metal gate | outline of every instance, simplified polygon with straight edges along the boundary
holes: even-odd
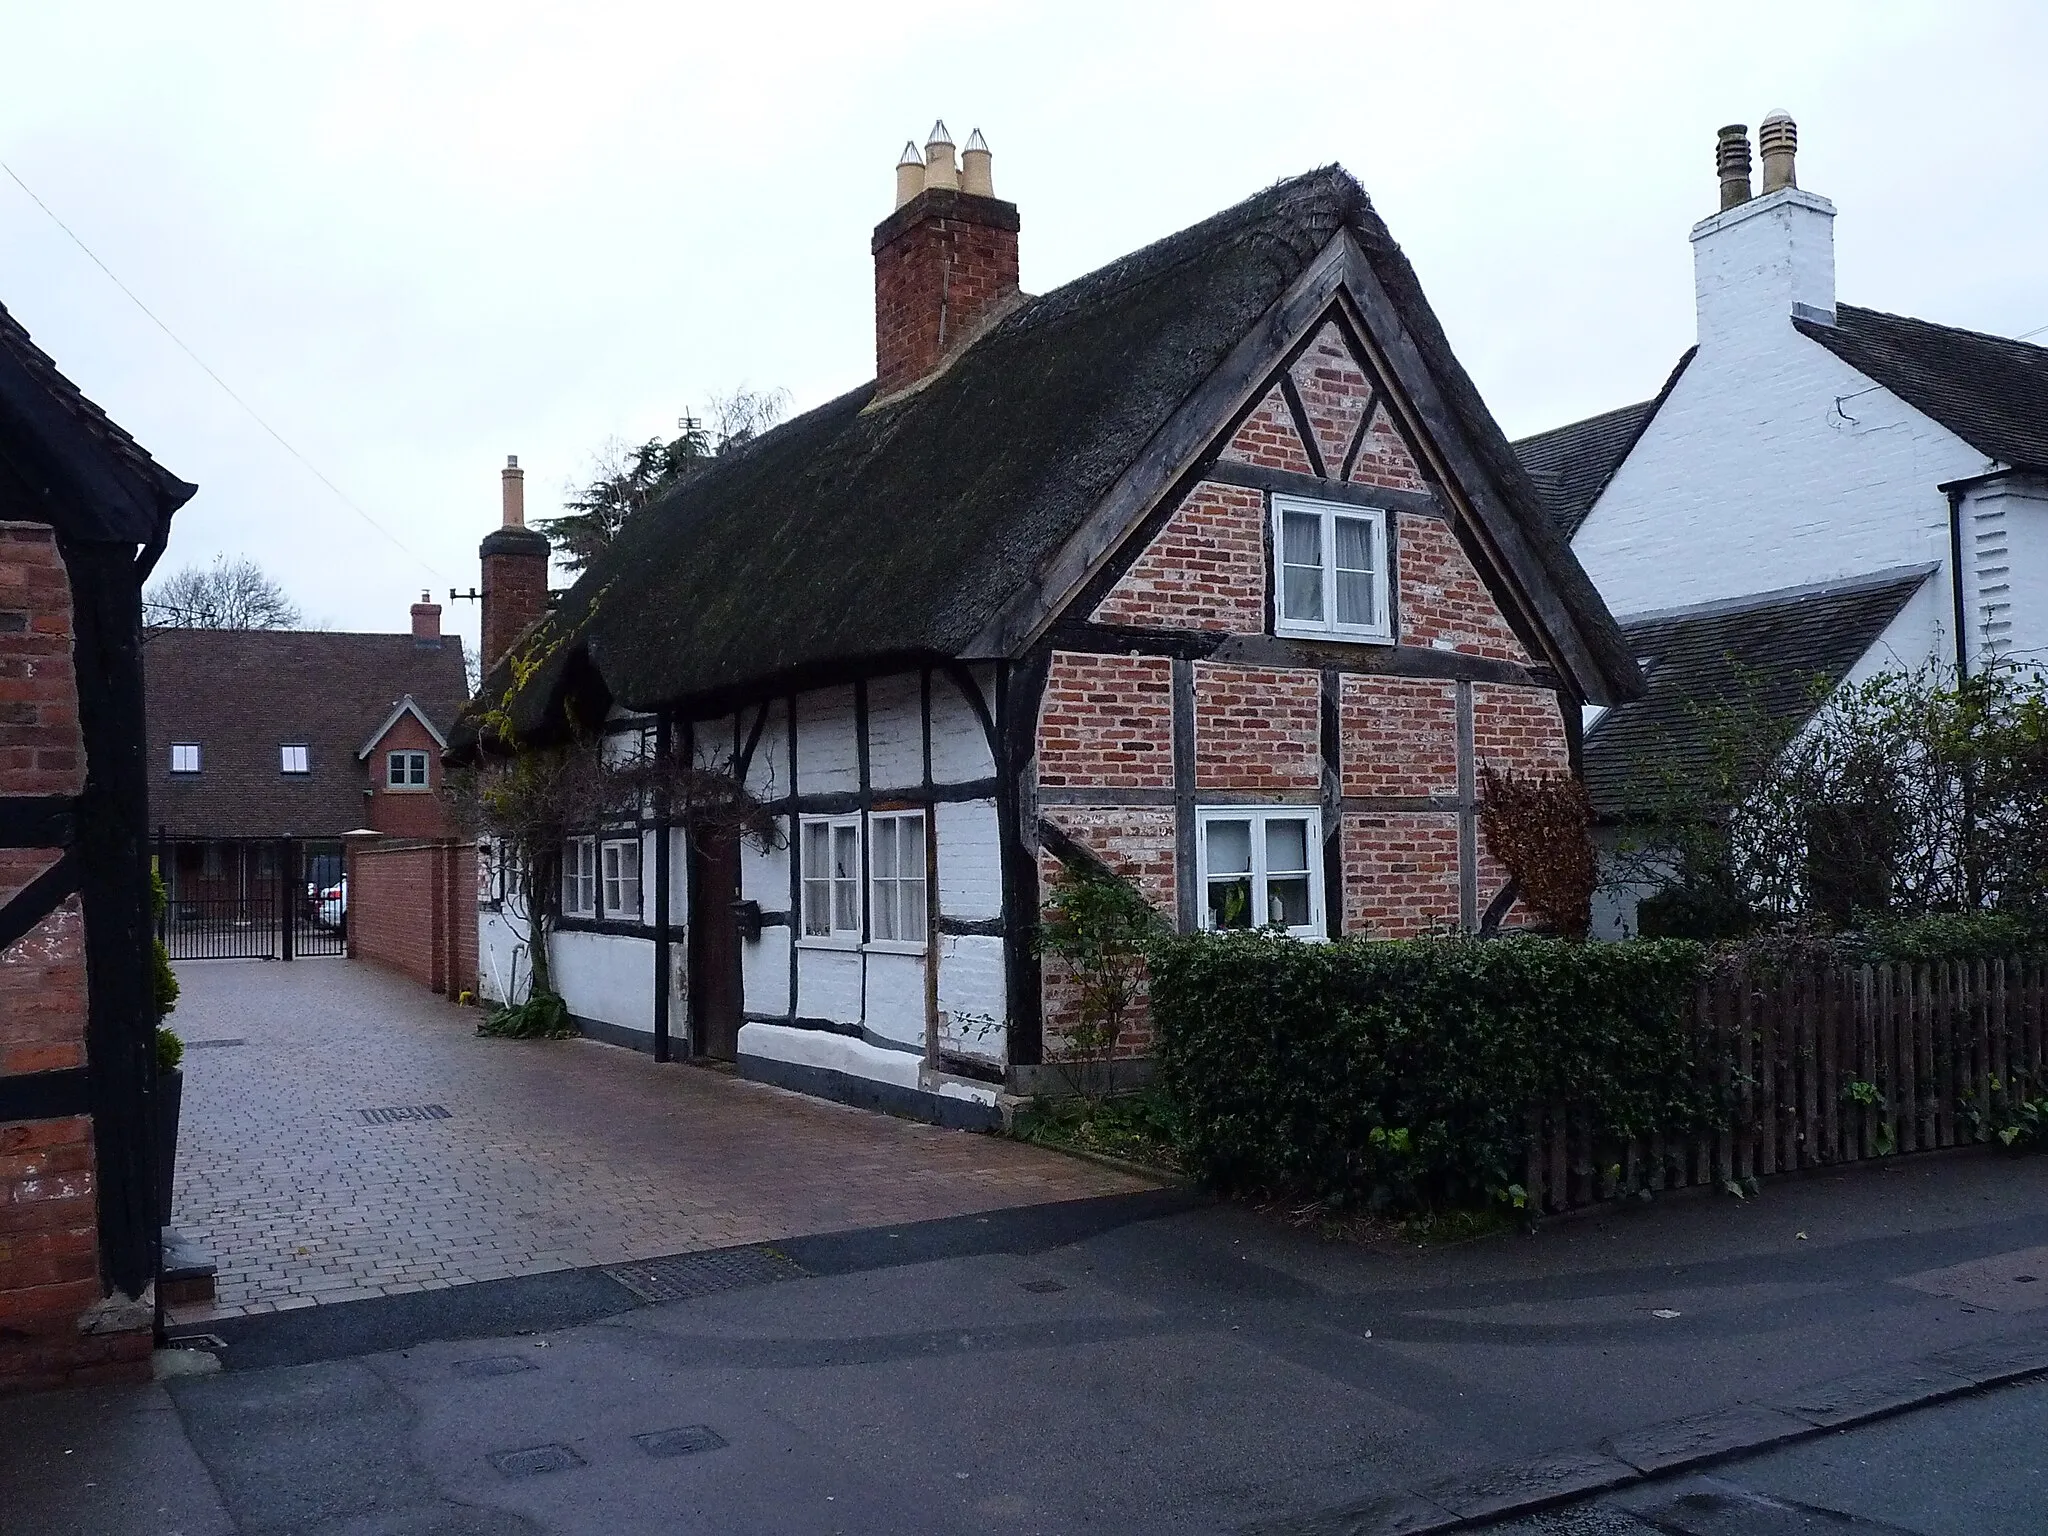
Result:
[[[346,953],[346,893],[339,844],[305,843],[295,839],[175,841],[159,834],[156,864],[167,895],[157,930],[172,960],[221,959],[292,959],[304,956],[338,956]]]

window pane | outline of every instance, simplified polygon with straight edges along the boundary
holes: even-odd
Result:
[[[829,936],[831,929],[831,881],[821,878],[806,878],[803,883],[804,932],[806,936],[817,937]]]
[[[833,911],[832,930],[842,933],[857,933],[859,929],[858,848],[858,830],[855,826],[841,825],[832,827],[833,872]]]
[[[1308,854],[1307,823],[1304,818],[1269,818],[1265,823],[1266,865],[1268,874],[1304,873],[1309,869]]]
[[[809,823],[802,826],[802,873],[806,879],[824,879],[828,873],[829,828],[819,823]]]
[[[1371,573],[1339,570],[1336,574],[1336,623],[1370,628],[1378,626],[1375,580]]]
[[[899,875],[906,879],[922,880],[925,872],[926,857],[924,846],[925,817],[921,814],[903,817],[898,820],[899,834]]]
[[[1335,566],[1340,570],[1369,572],[1373,570],[1372,551],[1373,524],[1369,519],[1339,516],[1334,519],[1336,553]]]
[[[1318,569],[1288,567],[1283,570],[1282,587],[1282,617],[1294,621],[1319,623],[1324,620],[1322,572]]]
[[[1267,883],[1267,910],[1264,921],[1293,928],[1305,926],[1310,922],[1309,883],[1305,875],[1272,876]]]
[[[1215,819],[1206,822],[1208,869],[1211,876],[1249,874],[1251,870],[1251,824],[1249,820]]]
[[[836,880],[852,880],[858,877],[858,842],[857,827],[841,825],[832,827],[833,875]]]
[[[1248,876],[1219,880],[1213,879],[1208,883],[1207,898],[1210,927],[1217,929],[1241,929],[1251,927],[1251,882]]]
[[[898,885],[900,906],[899,937],[909,942],[924,942],[926,935],[926,885],[924,879],[920,876],[901,880]]]
[[[1319,514],[1291,512],[1283,513],[1283,564],[1319,568],[1322,564],[1322,519]]]
[[[872,846],[870,850],[871,866],[877,881],[892,878],[898,873],[897,850],[900,822],[893,818],[876,818],[871,825]]]

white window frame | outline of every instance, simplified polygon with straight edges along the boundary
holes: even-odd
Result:
[[[1289,804],[1285,805],[1242,805],[1196,807],[1196,841],[1198,870],[1197,919],[1204,932],[1213,930],[1208,895],[1210,880],[1209,855],[1209,825],[1217,821],[1247,821],[1251,823],[1251,900],[1255,911],[1264,908],[1268,900],[1265,823],[1276,820],[1298,820],[1306,823],[1309,920],[1307,924],[1285,927],[1284,932],[1301,939],[1318,940],[1328,938],[1325,904],[1322,831],[1319,807]]]
[[[1271,521],[1274,631],[1277,635],[1385,644],[1393,643],[1389,548],[1390,540],[1388,515],[1385,509],[1278,494],[1272,496]],[[1344,624],[1337,619],[1335,522],[1342,517],[1368,524],[1373,564],[1373,597],[1377,622],[1372,625]],[[1289,513],[1316,516],[1321,520],[1320,539],[1323,620],[1289,618],[1286,612],[1285,518]]]
[[[855,814],[834,816],[805,815],[798,818],[798,837],[794,855],[798,861],[800,901],[797,917],[797,943],[804,947],[844,949],[859,948],[865,933],[865,854],[862,818]],[[850,830],[855,842],[851,877],[840,878],[830,873],[830,862],[839,832]],[[828,872],[822,876],[812,875],[807,859],[814,829],[823,832]],[[812,932],[814,890],[821,882],[826,888],[825,924],[821,931]],[[851,887],[852,926],[843,926],[837,898],[841,887]]]
[[[310,772],[310,760],[309,745],[301,743],[286,743],[280,745],[280,773],[300,777]]]
[[[170,747],[170,772],[174,774],[199,774],[202,770],[202,756],[201,745],[196,742],[171,742]],[[181,755],[189,752],[189,764],[185,763]]]
[[[868,894],[868,926],[870,934],[866,947],[873,951],[923,954],[928,946],[931,921],[929,905],[930,838],[932,834],[932,818],[924,807],[870,813],[870,826],[865,851]],[[876,871],[874,851],[879,844],[874,828],[881,823],[901,823],[914,820],[921,824],[920,850],[925,861],[913,876],[883,876]],[[882,912],[896,909],[884,902],[901,902],[901,887],[912,882],[916,885],[917,938],[885,937],[880,934]]]
[[[596,918],[597,890],[595,840],[591,835],[566,839],[563,849],[561,876],[561,915],[566,918]]]
[[[605,838],[599,845],[600,914],[605,918],[638,921],[642,915],[642,844],[639,836]],[[631,895],[630,905],[625,899],[629,887]],[[625,867],[629,858],[631,867],[629,874]]]
[[[427,751],[416,749],[396,749],[387,752],[386,790],[403,794],[425,792],[431,788],[431,770]],[[422,775],[418,783],[412,782],[409,770],[416,761]],[[402,761],[407,767],[407,771],[402,777],[398,770]]]

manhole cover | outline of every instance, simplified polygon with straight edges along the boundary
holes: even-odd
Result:
[[[198,1049],[220,1047],[236,1047],[246,1045],[246,1040],[242,1038],[209,1038],[205,1039],[192,1039],[184,1042],[187,1049]]]
[[[450,1111],[442,1104],[364,1108],[357,1110],[364,1123],[374,1125],[447,1119],[451,1117]]]
[[[749,1247],[667,1257],[608,1268],[605,1273],[644,1301],[659,1302],[693,1298],[725,1291],[807,1277],[807,1271],[771,1248]]]
[[[1061,1292],[1067,1288],[1065,1284],[1055,1279],[1046,1278],[1020,1282],[1021,1288],[1028,1292],[1039,1294],[1047,1294]]]
[[[472,1379],[494,1378],[538,1369],[532,1361],[518,1355],[499,1355],[466,1360],[455,1363],[453,1370],[457,1375]]]
[[[565,1471],[584,1466],[584,1459],[568,1445],[549,1444],[535,1447],[492,1453],[486,1459],[506,1478],[518,1478]]]
[[[715,1430],[705,1425],[694,1425],[657,1432],[635,1435],[632,1440],[643,1452],[652,1457],[675,1457],[724,1448],[728,1444]]]

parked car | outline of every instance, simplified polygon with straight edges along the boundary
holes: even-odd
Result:
[[[347,876],[343,876],[338,882],[319,892],[314,911],[315,920],[324,927],[341,928],[347,912],[348,886]]]

